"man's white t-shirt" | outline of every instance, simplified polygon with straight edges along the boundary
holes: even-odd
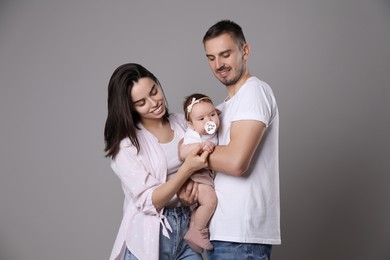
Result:
[[[217,172],[215,180],[215,188],[218,199],[218,205],[209,225],[210,231],[210,240],[216,240],[246,243],[281,244],[280,227],[279,169],[278,152],[279,118],[277,104],[272,91],[268,84],[255,77],[250,77],[233,97],[217,107],[222,111],[220,115],[221,125],[219,131],[219,145],[227,145],[230,141],[230,126],[232,121],[249,120],[262,121],[266,126],[266,130],[251,162],[250,168],[241,178]]]

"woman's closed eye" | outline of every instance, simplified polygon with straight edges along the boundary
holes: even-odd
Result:
[[[150,92],[150,95],[153,96],[157,95],[158,91],[157,87],[158,86],[154,85]]]

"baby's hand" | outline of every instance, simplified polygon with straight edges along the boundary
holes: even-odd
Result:
[[[215,144],[213,142],[209,141],[204,141],[206,142],[202,142],[202,151],[208,151],[206,152],[212,153],[215,147]]]

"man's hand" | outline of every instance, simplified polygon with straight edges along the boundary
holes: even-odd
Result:
[[[181,187],[177,194],[177,196],[182,204],[188,206],[190,206],[198,202],[198,183],[196,183],[190,179],[188,179],[185,184]]]

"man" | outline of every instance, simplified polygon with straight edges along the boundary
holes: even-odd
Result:
[[[226,86],[228,95],[224,102],[217,107],[221,110],[221,127],[219,131],[219,144],[209,158],[209,167],[216,171],[215,188],[218,199],[218,204],[209,226],[210,236],[214,249],[207,252],[209,260],[242,259],[248,259],[254,257],[258,259],[270,259],[271,255],[272,245],[281,243],[280,232],[280,215],[278,149],[279,119],[277,104],[271,89],[268,84],[251,75],[247,66],[250,48],[246,41],[240,26],[230,20],[222,20],[209,28],[203,39],[204,48],[211,69],[218,80]],[[187,200],[196,199],[196,187],[187,186]]]

